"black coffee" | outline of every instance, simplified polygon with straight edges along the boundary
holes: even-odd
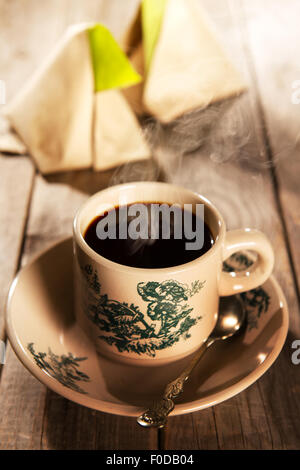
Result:
[[[169,216],[165,217],[162,212],[157,212],[158,216],[154,217],[151,206],[160,206],[160,203],[143,203],[144,213],[137,212],[138,216],[130,216],[130,208],[137,207],[137,203],[132,205],[116,207],[111,211],[106,212],[92,220],[85,232],[84,237],[85,241],[95,252],[112,261],[128,266],[142,268],[163,268],[175,266],[187,263],[203,255],[212,247],[214,240],[207,224],[195,214],[187,211],[178,206],[173,206]],[[198,236],[199,226],[202,230],[201,247],[198,242]],[[172,207],[164,204],[165,208]]]

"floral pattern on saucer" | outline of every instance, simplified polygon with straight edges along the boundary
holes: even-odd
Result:
[[[67,355],[58,355],[53,353],[49,347],[48,349],[48,353],[44,352],[35,352],[34,347],[34,343],[28,343],[27,348],[32,355],[34,360],[38,367],[65,386],[79,393],[86,394],[86,392],[78,386],[78,382],[89,382],[90,378],[86,374],[79,370],[79,363],[87,359],[87,357],[75,357],[70,353]]]

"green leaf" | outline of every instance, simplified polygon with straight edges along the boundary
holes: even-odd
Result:
[[[100,24],[99,24],[87,29],[91,53],[94,76],[94,88],[95,92],[101,91],[114,88],[122,88],[134,85],[140,82],[142,78],[135,70],[132,66],[129,60],[120,47],[108,29]]]
[[[142,20],[143,38],[144,54],[146,71],[150,70],[149,69],[150,65],[155,48],[157,42],[159,37],[162,22],[166,6],[168,0],[143,0],[142,5]]]

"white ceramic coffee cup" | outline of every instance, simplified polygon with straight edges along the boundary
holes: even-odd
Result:
[[[271,275],[274,262],[274,254],[270,243],[264,234],[256,230],[245,229],[226,232],[226,227],[220,212],[206,198],[186,189],[166,183],[150,182],[137,182],[110,187],[90,197],[79,210],[74,220],[74,238],[75,306],[77,319],[84,330],[94,342],[97,352],[128,361],[134,361],[139,364],[154,364],[176,360],[189,354],[196,350],[212,331],[217,320],[219,297],[240,293],[258,287]],[[125,266],[109,260],[95,252],[84,240],[84,233],[91,221],[109,209],[138,202],[158,202],[170,204],[205,204],[205,220],[209,227],[215,241],[212,247],[202,256],[188,263],[173,267],[156,269],[148,269]],[[250,250],[257,253],[257,261],[245,271],[236,273],[222,272],[222,263],[234,253],[243,250]]]

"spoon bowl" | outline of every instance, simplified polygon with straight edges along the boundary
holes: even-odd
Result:
[[[237,334],[245,324],[246,315],[244,307],[242,301],[239,296],[229,296],[220,298],[219,310],[217,322],[214,329],[209,338],[215,340],[224,340]]]
[[[239,296],[229,296],[220,298],[218,318],[214,329],[211,334],[195,354],[187,366],[177,378],[166,386],[162,397],[141,415],[137,419],[138,424],[144,427],[156,427],[161,428],[166,424],[168,415],[173,409],[175,405],[173,400],[183,391],[184,384],[188,379],[192,371],[207,350],[215,341],[227,339],[234,336],[241,331],[246,323],[246,313],[242,302]]]

